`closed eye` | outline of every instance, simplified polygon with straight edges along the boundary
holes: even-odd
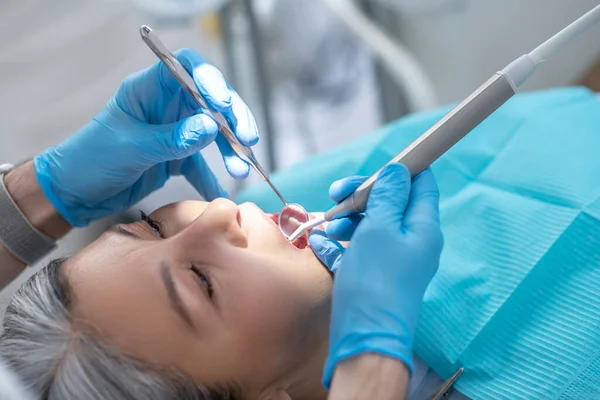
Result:
[[[206,274],[201,271],[198,267],[192,265],[191,270],[196,277],[196,282],[200,285],[202,290],[206,292],[209,298],[213,298],[213,292],[214,292],[210,277]]]
[[[150,217],[143,212],[143,211],[139,210],[140,212],[140,217],[142,221],[143,221],[161,237],[164,237],[161,232],[160,225],[156,220]]]

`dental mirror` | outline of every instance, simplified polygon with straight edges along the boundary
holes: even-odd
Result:
[[[292,203],[293,204],[286,204],[279,214],[278,221],[278,225],[281,231],[285,236],[287,238],[301,225],[305,223],[309,220],[309,215],[305,209],[301,205]]]

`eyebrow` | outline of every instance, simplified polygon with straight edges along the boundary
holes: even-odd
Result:
[[[167,293],[171,307],[194,331],[196,328],[193,323],[188,309],[185,305],[177,289],[169,267],[166,263],[160,263],[160,276]],[[117,224],[110,227],[107,231],[119,235],[132,238],[136,240],[144,240],[143,238],[133,232],[125,229],[121,226]]]
[[[161,279],[165,287],[169,300],[171,308],[193,329],[195,330],[196,328],[193,323],[188,309],[185,305],[177,289],[170,270],[169,266],[164,263],[160,263],[160,273]]]
[[[108,232],[135,239],[138,240],[143,240],[140,236],[131,231],[124,229],[122,226],[118,225],[113,225],[106,231]]]

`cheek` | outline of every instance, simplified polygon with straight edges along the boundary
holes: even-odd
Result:
[[[285,329],[288,324],[288,320],[292,320],[305,306],[308,296],[279,274],[263,273],[246,278],[242,287],[239,292],[237,305],[240,318],[239,321],[245,325],[243,330],[259,339],[268,336],[276,336],[278,331]]]
[[[284,349],[285,345],[298,330],[298,320],[308,312],[310,302],[306,293],[290,282],[281,274],[263,272],[259,274],[240,274],[237,278],[240,284],[234,286],[238,289],[232,309],[230,322],[235,325],[234,330],[244,352],[251,351],[254,356],[271,360]]]
[[[243,361],[237,365],[243,365],[243,376],[271,378],[305,355],[306,351],[327,338],[330,309],[331,279],[329,275],[316,259],[307,259],[306,255],[299,253],[285,257],[258,255],[245,250],[238,252],[229,251],[227,263],[223,264],[231,267],[223,271],[223,313],[233,345],[228,348],[235,348],[234,353]]]
[[[284,266],[271,267],[265,266],[260,272],[250,273],[242,272],[236,277],[239,289],[235,300],[235,319],[238,332],[243,332],[243,337],[239,338],[246,345],[259,350],[264,354],[270,351],[279,352],[291,341],[303,335],[305,330],[312,324],[318,324],[328,317],[328,307],[331,284],[326,274],[316,276],[302,276],[292,273]]]

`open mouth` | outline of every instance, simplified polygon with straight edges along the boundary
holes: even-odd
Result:
[[[301,250],[309,247],[308,238],[309,231],[304,234],[300,237],[292,242],[291,243],[292,245]],[[295,230],[299,225],[300,227],[300,222],[296,221],[290,221],[288,226],[286,230]],[[269,214],[269,218],[277,225],[279,224],[279,213],[275,213],[273,214]],[[315,217],[311,214],[309,214],[309,219],[314,219]]]

